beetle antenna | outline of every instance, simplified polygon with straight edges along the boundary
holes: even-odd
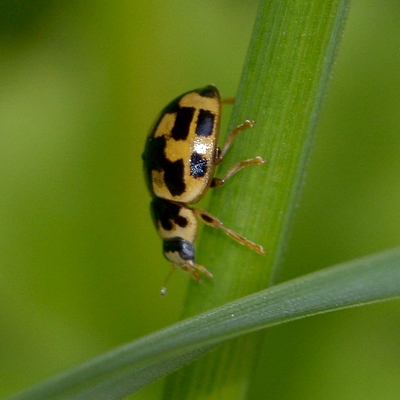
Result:
[[[160,291],[160,294],[163,298],[167,293],[167,286],[166,288],[167,283],[172,275],[176,269],[176,268],[177,267],[173,266],[171,271],[170,272],[167,276],[164,282],[164,284]]]

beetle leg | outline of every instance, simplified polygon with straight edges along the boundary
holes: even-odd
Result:
[[[265,255],[266,253],[262,246],[255,243],[247,239],[228,228],[224,226],[222,222],[217,218],[206,211],[201,209],[193,209],[197,217],[201,220],[206,224],[215,228],[218,228],[224,231],[225,233],[238,242],[246,246],[260,254]]]
[[[255,122],[254,120],[246,120],[245,122],[239,125],[232,130],[229,135],[226,141],[222,150],[222,151],[218,152],[215,159],[215,164],[218,165],[222,162],[223,158],[228,150],[232,144],[237,135],[242,131],[253,126]]]
[[[213,274],[203,266],[195,263],[190,265],[187,268],[183,267],[183,269],[187,271],[195,281],[201,281],[201,276],[199,272],[210,278],[213,278]]]
[[[176,269],[180,268],[188,273],[192,278],[198,282],[201,282],[201,277],[200,272],[209,278],[213,278],[213,274],[203,266],[189,261],[185,264],[181,265],[172,265],[172,269],[165,279],[164,284],[160,291],[160,294],[163,298],[167,293],[167,283],[172,275]]]
[[[220,101],[224,104],[231,104],[231,105],[235,103],[236,98],[235,97],[231,97],[229,98],[225,98]]]
[[[215,187],[222,186],[226,181],[228,179],[242,169],[247,166],[254,165],[260,165],[265,163],[267,162],[260,157],[258,155],[257,157],[250,159],[242,161],[233,166],[225,175],[223,178],[213,178],[211,182],[210,187]]]

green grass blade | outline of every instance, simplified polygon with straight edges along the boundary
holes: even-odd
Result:
[[[313,315],[390,299],[400,296],[400,248],[344,263],[270,288],[179,323],[126,345],[39,385],[24,393],[14,396],[8,400],[92,400],[119,399],[136,391],[187,363],[221,343],[227,340],[249,332]]]
[[[260,156],[268,160],[267,165],[249,167],[243,170],[222,187],[213,190],[209,211],[221,219],[224,224],[251,240],[264,246],[268,253],[266,257],[262,257],[243,246],[239,246],[222,232],[205,226],[199,245],[198,261],[212,271],[215,277],[213,281],[205,279],[202,285],[192,282],[186,305],[185,316],[193,315],[239,297],[267,287],[274,272],[280,265],[282,252],[286,244],[292,215],[299,201],[299,190],[306,171],[306,164],[323,98],[326,94],[329,79],[344,27],[348,2],[335,0],[283,2],[279,0],[262,1],[254,30],[230,125],[230,130],[247,119],[255,119],[256,125],[240,134],[225,158],[222,167],[216,174],[221,177],[232,165],[240,160]]]
[[[223,170],[239,160],[260,156],[268,160],[268,165],[249,168],[241,172],[224,187],[215,190],[211,198],[209,211],[223,221],[225,225],[264,247],[268,253],[266,257],[262,257],[233,242],[221,232],[205,228],[199,245],[198,262],[214,272],[214,282],[206,281],[202,286],[192,281],[185,304],[184,317],[195,315],[251,293],[261,290],[276,281],[282,261],[282,256],[288,241],[293,213],[299,203],[300,188],[305,176],[307,162],[315,128],[346,20],[349,0],[298,1],[266,0],[261,3],[247,57],[230,125],[231,129],[246,119],[254,119],[257,125],[239,136],[224,162]],[[236,398],[246,390],[247,379],[257,359],[260,339],[254,337],[230,343],[200,362],[170,377],[167,381],[165,398],[190,399],[198,398],[205,399]]]

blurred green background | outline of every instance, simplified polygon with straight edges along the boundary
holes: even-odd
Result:
[[[175,322],[181,313],[188,277],[177,273],[169,284],[169,295],[162,299],[157,294],[170,268],[161,253],[161,244],[153,228],[148,210],[149,198],[142,177],[141,154],[146,134],[162,107],[180,93],[214,82],[226,98],[236,93],[258,4],[254,1],[125,1],[114,3],[103,1],[2,1],[0,7],[0,397],[10,394],[117,346]],[[400,3],[396,0],[366,0],[353,3],[318,132],[281,279],[285,280],[335,263],[397,245],[400,241]],[[313,318],[268,330],[271,348],[251,384],[251,397],[277,399],[400,399],[400,309],[398,301]],[[160,381],[136,395],[135,399],[156,399],[163,387]]]

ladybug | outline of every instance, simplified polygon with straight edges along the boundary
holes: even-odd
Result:
[[[261,254],[266,254],[263,248],[225,227],[219,219],[204,210],[192,208],[188,205],[197,203],[206,193],[209,188],[221,186],[232,176],[246,166],[265,164],[260,156],[239,162],[235,165],[221,178],[214,177],[215,168],[219,165],[238,134],[254,125],[254,121],[248,120],[231,131],[221,151],[218,145],[222,101],[218,89],[213,84],[202,88],[188,92],[175,99],[163,109],[148,137],[142,157],[146,182],[152,196],[151,209],[153,220],[159,235],[163,241],[163,254],[173,265],[173,270],[181,268],[197,281],[201,280],[201,274],[213,278],[212,272],[195,262],[195,248],[194,243],[197,233],[199,220],[212,227],[221,229],[235,240]],[[167,294],[164,286],[161,291],[162,295]]]

